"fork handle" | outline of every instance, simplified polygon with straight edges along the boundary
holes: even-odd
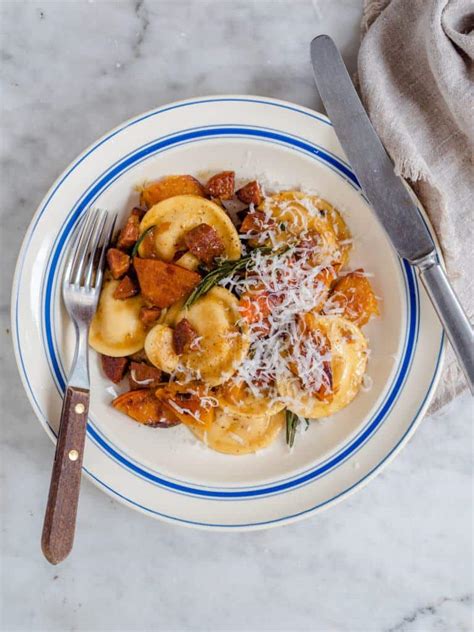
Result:
[[[61,415],[59,431],[42,534],[42,549],[45,556],[50,563],[57,564],[65,559],[70,552],[73,544],[79,495],[90,394],[89,390],[68,386],[65,395]]]

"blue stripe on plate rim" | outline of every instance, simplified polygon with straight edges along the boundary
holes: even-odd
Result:
[[[157,511],[137,502],[114,489],[96,476],[84,466],[83,469],[84,473],[104,489],[110,496],[118,499],[122,502],[140,510],[145,513],[180,525],[224,530],[262,528],[280,523],[290,522],[302,518],[339,501],[367,483],[376,475],[377,471],[394,457],[415,429],[416,424],[425,408],[436,385],[444,349],[445,337],[444,332],[442,333],[436,366],[425,396],[407,429],[398,442],[386,456],[369,471],[366,475],[338,494],[303,511],[266,521],[236,524],[203,522],[184,519]],[[49,428],[53,435],[54,432],[42,412],[26,374],[24,364],[21,358],[21,364],[23,371],[22,377],[25,381],[30,398],[34,405],[37,416],[43,420],[43,425]],[[15,337],[15,344],[19,345],[19,340]],[[16,350],[20,350],[17,345]]]
[[[163,146],[174,147],[193,138],[205,138],[230,135],[237,136],[267,138],[295,146],[299,149],[303,147],[312,157],[327,162],[332,167],[339,166],[336,159],[332,156],[328,157],[324,151],[319,149],[315,151],[309,144],[272,131],[229,127],[220,127],[215,129],[196,130],[185,135],[179,134],[170,140],[156,142],[148,145],[145,152],[140,148],[127,158],[121,160],[119,165],[109,171],[107,176],[99,178],[100,184],[92,185],[82,197],[82,203],[70,212],[65,222],[66,227],[61,236],[58,247],[52,249],[51,262],[46,284],[45,303],[45,323],[47,348],[50,356],[54,375],[60,394],[64,389],[64,380],[63,371],[55,349],[56,345],[51,331],[51,297],[54,293],[51,288],[62,250],[70,233],[74,227],[74,222],[93,200],[90,192],[92,188],[96,197],[127,169],[160,150]],[[388,394],[389,401],[381,405],[382,411],[368,429],[353,441],[350,447],[342,450],[339,457],[333,457],[329,463],[322,464],[308,473],[299,474],[295,480],[268,484],[257,490],[253,488],[248,491],[238,491],[233,486],[232,491],[217,491],[211,492],[205,489],[198,489],[189,483],[183,485],[152,474],[122,455],[92,427],[89,430],[94,440],[116,460],[138,475],[162,486],[170,487],[180,493],[207,495],[211,494],[215,497],[244,497],[272,494],[298,486],[320,476],[345,460],[364,443],[385,417],[394,403],[408,372],[414,346],[414,323],[417,319],[415,313],[410,320],[408,353],[403,355],[401,363],[403,374],[395,379],[395,388]],[[414,297],[414,287],[413,274],[410,267],[406,264],[407,277],[412,277],[409,281],[410,297]],[[341,175],[348,176],[347,170],[344,165]],[[73,220],[68,219],[74,214]]]
[[[128,455],[119,449],[110,439],[100,432],[97,426],[94,422],[93,418],[90,418],[91,424],[91,437],[94,442],[104,447],[108,444],[106,448],[114,459],[119,461],[124,467],[128,467],[129,461],[135,466],[133,470],[131,470],[134,474],[147,480],[147,474],[153,476],[153,483],[159,485],[160,483],[156,477],[163,477],[163,474],[149,468],[145,468],[142,464],[134,460]],[[53,335],[52,341],[58,366],[60,370],[62,378],[55,379],[56,386],[60,395],[63,395],[65,372],[58,357],[57,348],[57,343]],[[59,232],[61,236],[64,226],[68,223],[68,219],[76,208],[80,201],[88,193],[86,192],[75,205],[64,222],[62,227]],[[175,482],[176,483],[184,485],[191,486],[191,484],[185,481],[168,476],[166,476],[166,480]],[[305,470],[307,471],[302,471],[292,477],[285,479],[281,479],[276,482],[281,483],[301,476],[301,475],[311,470]],[[102,193],[121,175],[123,171],[108,182],[107,186],[101,189],[98,195]],[[232,490],[243,489],[253,489],[260,488],[262,486],[242,487],[232,485]],[[221,489],[212,486],[200,485],[194,483],[194,488],[211,489]],[[56,288],[57,276],[56,274],[53,284],[53,288],[51,294],[52,296],[56,296]],[[317,155],[314,155],[315,152],[310,152],[311,156],[321,161],[321,150],[318,150]],[[370,424],[371,424],[375,416],[375,414],[358,433],[360,434]],[[51,316],[53,324],[52,328],[53,332],[56,330],[54,315],[54,311],[51,307],[53,313]],[[58,268],[60,267],[61,259],[64,255],[64,248],[58,258]],[[405,267],[410,273],[410,269],[408,266],[404,266],[400,263],[403,272],[406,278],[406,274]],[[402,363],[400,363],[394,379],[392,383],[393,384],[397,378]],[[342,446],[336,454],[330,458],[337,456],[340,452],[344,450],[346,446]],[[48,361],[50,365],[53,375],[55,372],[53,366],[48,357]],[[399,395],[390,402],[392,407]],[[137,161],[133,166],[146,159],[146,157]],[[139,148],[133,152],[132,152],[126,156],[130,156],[137,152]],[[390,394],[390,390],[388,388],[385,400]],[[143,478],[141,474],[143,470],[147,473]],[[319,466],[325,465],[326,461],[320,462]],[[404,347],[406,347],[406,342],[408,334],[406,330],[406,337]],[[358,451],[363,444],[362,442],[355,451]],[[341,173],[341,177],[346,180],[345,175]],[[91,204],[91,200],[87,199],[87,204]],[[390,409],[384,409],[387,415]],[[72,224],[69,228],[72,232],[73,229]],[[178,493],[188,493],[181,490]],[[177,142],[176,146],[183,144]],[[330,164],[328,168],[334,169]],[[53,246],[52,251],[55,251],[55,246]],[[415,285],[416,292],[418,292],[417,286]],[[233,134],[233,138],[239,135]],[[59,238],[59,236],[55,241],[55,245]],[[383,401],[379,408],[384,405]],[[118,164],[121,161],[118,161],[114,164]],[[405,278],[405,283],[407,286],[407,282]],[[409,308],[407,304],[407,313]],[[342,460],[338,465],[339,465],[344,461]],[[48,348],[46,344],[44,348]],[[271,484],[275,484],[274,480]],[[375,430],[380,426],[380,423]],[[196,130],[202,128],[195,128]],[[131,167],[131,166],[124,170],[124,171]],[[97,178],[95,182],[99,181]],[[408,295],[406,287],[406,294]],[[358,437],[356,436],[352,441]],[[298,148],[296,151],[300,151]],[[402,354],[403,357],[404,350]],[[202,139],[206,140],[207,138]]]
[[[265,105],[266,106],[289,110],[322,124],[332,127],[330,120],[323,115],[307,109],[300,108],[286,102],[251,96],[247,97],[227,96],[220,97],[203,97],[199,99],[178,101],[172,104],[145,113],[137,117],[133,117],[124,123],[118,126],[102,137],[95,143],[86,149],[71,165],[67,170],[60,175],[50,188],[33,217],[23,241],[15,270],[13,289],[15,291],[22,274],[24,256],[28,248],[35,229],[52,197],[67,178],[86,158],[106,142],[126,129],[140,123],[148,118],[170,111],[184,107],[198,106],[203,104],[225,102],[238,102]],[[17,303],[12,300],[12,314],[17,313]],[[348,162],[342,161],[348,166]],[[16,320],[12,316],[12,321]]]
[[[335,496],[300,512],[265,521],[250,523],[231,524],[221,523],[208,523],[188,520],[153,510],[127,497],[106,484],[97,477],[83,468],[86,472],[96,483],[100,484],[109,495],[118,497],[123,502],[152,515],[171,522],[176,522],[182,525],[206,528],[223,529],[248,529],[268,526],[300,519],[334,503],[349,495],[358,488],[362,487],[370,481],[381,467],[391,460],[401,448],[405,442],[415,429],[416,423],[427,404],[436,385],[444,348],[445,336],[443,331],[441,338],[438,356],[434,372],[425,396],[409,426],[399,441],[387,455],[363,477]]]
[[[300,109],[285,103],[251,97],[247,98],[227,97],[223,98],[203,98],[199,100],[180,102],[168,107],[149,112],[140,117],[134,118],[112,131],[83,153],[64,174],[60,176],[51,188],[41,206],[35,215],[23,242],[15,273],[13,288],[12,313],[12,321],[15,327],[14,346],[20,369],[20,375],[37,415],[42,421],[45,428],[50,430],[50,436],[55,436],[53,431],[40,407],[28,377],[21,351],[21,343],[19,335],[18,311],[19,291],[23,270],[24,261],[35,229],[47,205],[60,186],[70,174],[84,159],[101,145],[124,129],[138,123],[148,117],[177,108],[215,102],[226,101],[233,102],[238,101],[262,104],[271,107],[283,108],[294,111],[304,116],[310,117],[326,125],[331,125],[330,121],[307,110]],[[228,524],[207,523],[187,520],[158,512],[128,498],[99,479],[91,472],[84,468],[85,473],[103,487],[105,491],[123,501],[144,511],[171,521],[200,527],[231,528],[261,527],[283,521],[288,521],[312,512],[347,495],[370,479],[382,465],[392,458],[413,431],[416,423],[427,404],[436,384],[444,348],[444,334],[442,332],[436,366],[425,396],[410,424],[404,434],[390,452],[368,473],[358,481],[336,496],[297,514],[293,514],[273,520],[256,523]]]

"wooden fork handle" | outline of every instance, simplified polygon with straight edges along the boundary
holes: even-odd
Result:
[[[68,385],[64,399],[59,430],[42,535],[42,549],[45,556],[50,563],[57,564],[66,558],[72,548],[74,537],[80,486],[89,402],[89,391]]]

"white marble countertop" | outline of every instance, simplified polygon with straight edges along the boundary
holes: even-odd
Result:
[[[160,523],[121,506],[84,480],[75,550],[63,566],[51,567],[40,555],[39,540],[54,448],[37,422],[25,396],[13,360],[9,332],[9,293],[14,264],[22,237],[40,199],[59,172],[88,144],[124,119],[155,106],[184,97],[217,93],[243,93],[268,95],[319,108],[308,59],[308,43],[315,34],[328,31],[339,44],[352,71],[355,67],[362,0],[183,0],[2,2],[0,8],[2,76],[1,123],[2,204],[1,371],[2,396],[1,631],[199,630],[444,631],[473,629],[472,576],[472,406],[464,395],[439,414],[426,419],[404,452],[367,488],[331,510],[303,523],[263,532],[223,534],[194,531]]]

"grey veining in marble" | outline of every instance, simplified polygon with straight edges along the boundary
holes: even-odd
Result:
[[[337,507],[310,520],[284,528],[247,534],[211,534],[166,525],[124,508],[84,480],[75,553],[60,567],[52,568],[41,558],[39,541],[53,448],[31,411],[14,366],[9,335],[9,293],[14,264],[23,235],[35,209],[49,185],[75,155],[103,133],[130,116],[175,99],[214,93],[254,93],[286,99],[319,108],[309,62],[308,43],[316,33],[328,32],[337,40],[352,71],[355,67],[362,0],[218,0],[10,2],[0,1],[1,119],[1,338],[0,377],[2,389],[1,441],[1,631],[269,630],[423,632],[473,629],[472,520],[472,405],[465,395],[440,413],[426,420],[403,453],[364,490]]]

